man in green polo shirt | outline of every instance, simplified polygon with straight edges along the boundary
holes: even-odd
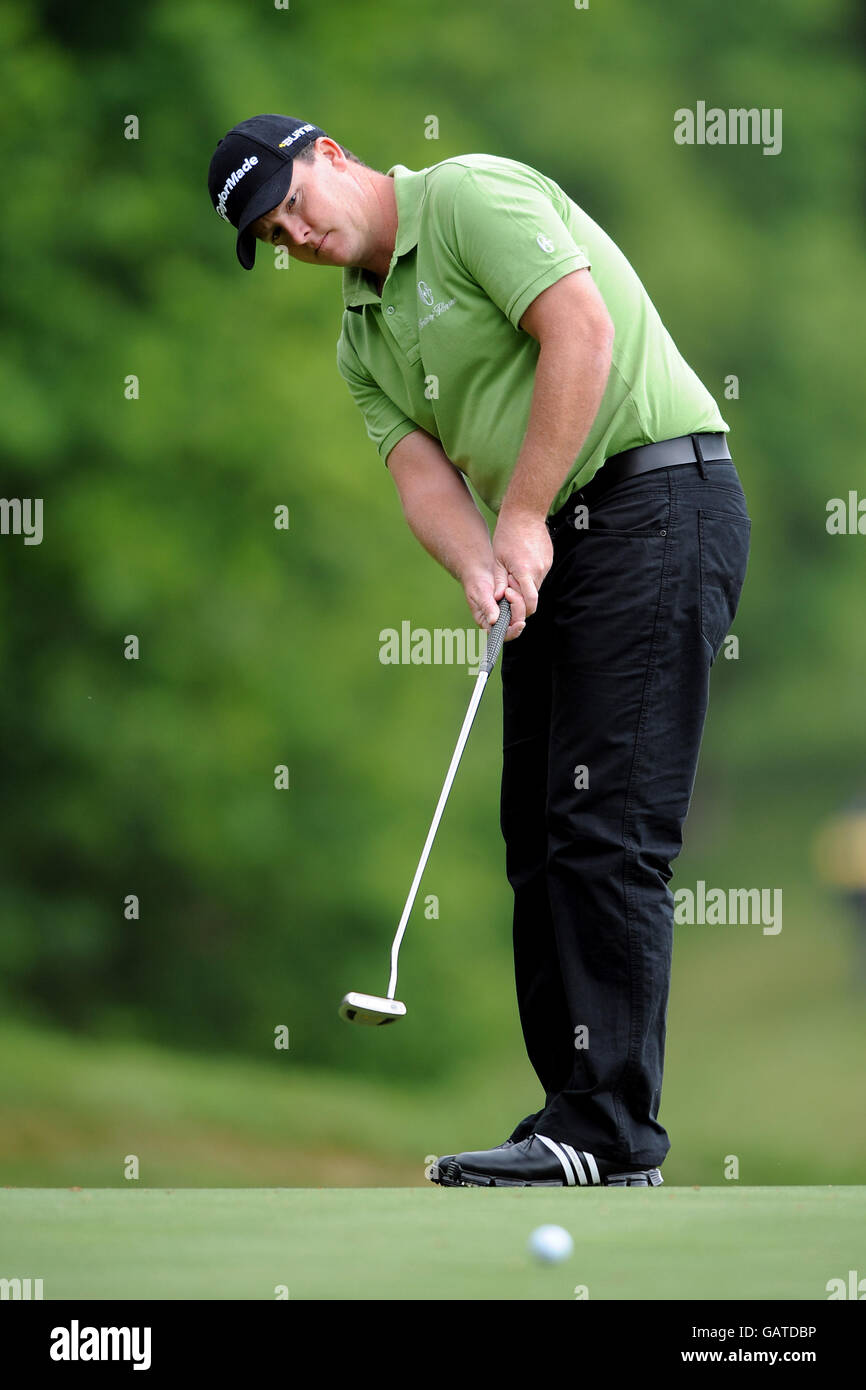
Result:
[[[367,167],[316,126],[287,117],[263,116],[241,123],[221,141],[210,165],[209,188],[215,209],[237,229],[237,258],[250,269],[257,241],[286,247],[295,260],[341,268],[344,310],[336,363],[398,488],[407,522],[423,547],[460,582],[476,623],[489,629],[505,596],[513,611],[503,655],[504,749],[500,816],[514,901],[513,936],[518,1004],[527,1052],[543,1090],[543,1104],[496,1147],[451,1153],[432,1169],[435,1182],[454,1185],[657,1185],[670,1141],[659,1119],[672,944],[673,902],[668,885],[692,791],[707,704],[709,671],[737,609],[748,557],[750,521],[718,406],[680,355],[631,265],[601,228],[549,177],[515,160],[478,154],[454,157],[417,172],[397,164],[386,174]],[[468,484],[497,516],[492,537]]]

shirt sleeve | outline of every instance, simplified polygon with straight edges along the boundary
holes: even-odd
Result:
[[[537,182],[531,169],[521,167],[505,169],[471,168],[454,191],[453,204],[455,242],[461,261],[470,274],[517,329],[524,311],[541,292],[572,271],[591,266],[586,251],[577,245],[548,192]]]
[[[419,428],[415,421],[410,420],[382,390],[375,380],[363,366],[357,354],[349,342],[344,328],[337,344],[337,366],[364,418],[367,433],[385,464],[389,453],[402,437]]]

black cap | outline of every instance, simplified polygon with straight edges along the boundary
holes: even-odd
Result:
[[[253,222],[279,204],[290,189],[293,175],[293,156],[301,149],[326,133],[311,123],[282,115],[266,114],[248,119],[235,126],[219,142],[209,168],[208,187],[215,210],[238,230],[236,246],[238,260],[245,269],[252,269],[255,260],[256,238],[248,229]]]

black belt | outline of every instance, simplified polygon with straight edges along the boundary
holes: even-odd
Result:
[[[575,504],[589,504],[619,482],[648,472],[692,464],[697,464],[702,477],[706,477],[704,464],[732,461],[725,432],[688,435],[633,448],[609,457],[587,483],[570,495],[563,507],[553,516],[547,518],[547,525],[558,531],[560,523],[572,514]]]

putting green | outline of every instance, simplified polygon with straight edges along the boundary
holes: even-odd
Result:
[[[585,1286],[590,1299],[827,1299],[827,1282],[862,1267],[862,1232],[866,1215],[866,1187],[840,1187],[511,1190],[441,1189],[430,1187],[414,1189],[10,1189],[0,1192],[0,1277],[42,1279],[44,1299],[274,1299],[283,1285],[292,1299],[574,1299],[576,1286]],[[563,1225],[574,1237],[574,1254],[560,1265],[541,1266],[526,1250],[529,1233],[544,1222]]]

